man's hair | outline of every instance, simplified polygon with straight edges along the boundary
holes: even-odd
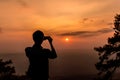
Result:
[[[38,30],[34,32],[33,35],[33,39],[35,42],[38,41],[43,40],[44,36],[44,33],[42,31]]]

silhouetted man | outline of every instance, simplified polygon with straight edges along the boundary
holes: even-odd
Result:
[[[57,56],[56,52],[52,44],[52,38],[49,36],[45,37],[42,31],[38,30],[34,32],[33,35],[34,45],[32,47],[28,47],[25,49],[26,55],[28,58],[30,63],[27,73],[27,75],[31,77],[32,79],[33,80],[48,80],[49,74],[49,68],[48,66],[49,62],[48,60],[49,58],[52,59],[56,58]],[[44,49],[41,45],[44,40],[48,40],[51,47],[51,50],[48,49]]]

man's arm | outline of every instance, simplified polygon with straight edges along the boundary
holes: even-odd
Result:
[[[26,47],[25,49],[25,53],[27,57],[30,57],[31,49],[31,47]]]
[[[53,40],[50,36],[48,39],[51,49],[51,53],[50,56],[51,54],[50,58],[54,59],[55,57],[56,59],[57,55],[54,47],[52,43]]]

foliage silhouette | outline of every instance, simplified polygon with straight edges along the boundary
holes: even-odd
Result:
[[[113,28],[115,32],[114,33],[113,37],[109,37],[108,39],[108,43],[101,47],[95,47],[94,50],[98,52],[99,58],[99,62],[98,62],[95,64],[96,68],[99,72],[98,74],[98,78],[95,79],[98,80],[112,80],[112,77],[117,68],[120,67],[120,14],[116,14],[114,22],[114,28]]]
[[[0,76],[1,78],[5,78],[14,74],[15,72],[15,70],[13,66],[11,66],[12,62],[11,60],[3,61],[3,59],[0,59]]]
[[[6,61],[2,59],[0,59],[0,80],[30,80],[30,78],[29,78],[25,75],[16,75],[15,72],[15,68],[16,67],[12,66],[12,60],[6,60]]]

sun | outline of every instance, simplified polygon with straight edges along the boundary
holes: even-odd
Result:
[[[68,42],[69,42],[69,38],[65,38],[65,41]]]

